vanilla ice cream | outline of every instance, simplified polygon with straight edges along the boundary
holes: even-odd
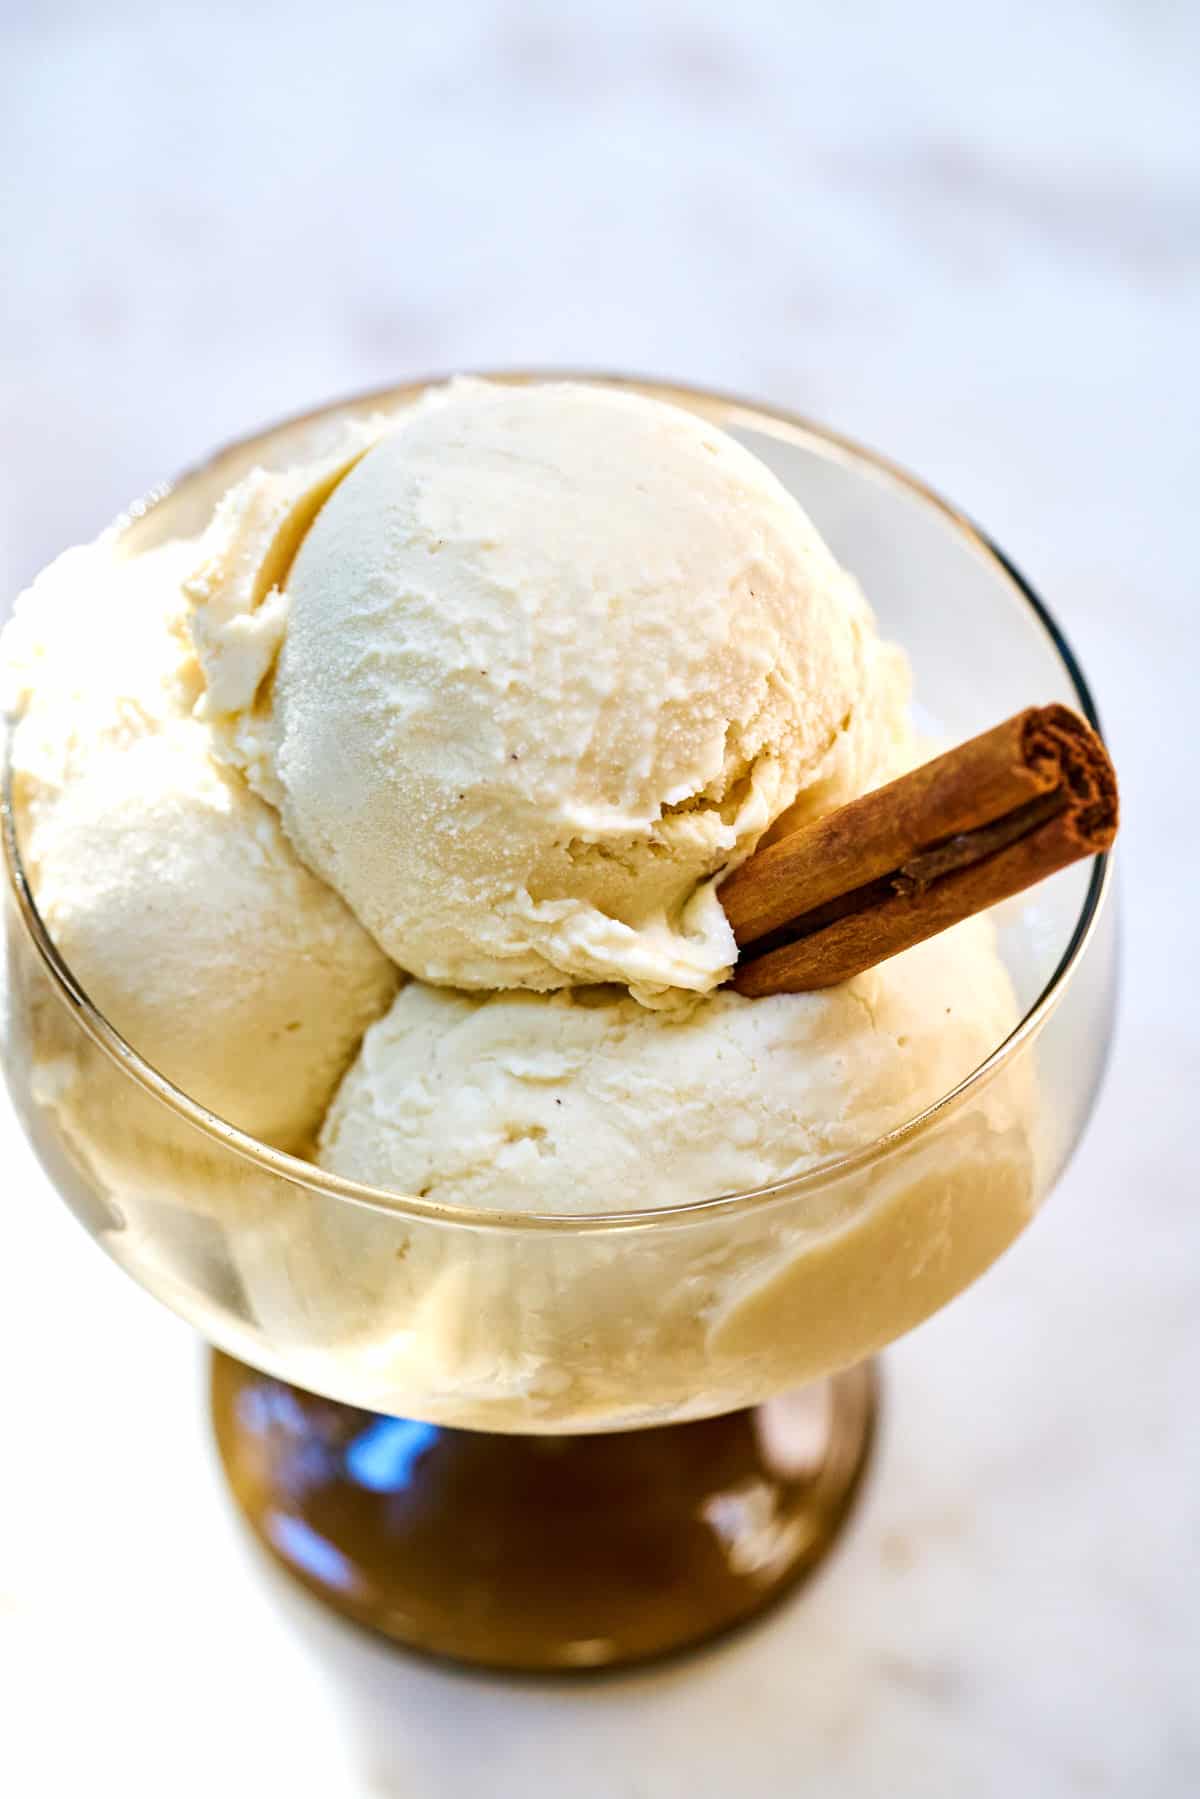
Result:
[[[239,1279],[268,1338],[290,1344],[293,1378],[329,1382],[331,1350],[345,1391],[386,1411],[413,1408],[473,1428],[552,1430],[720,1411],[858,1359],[921,1320],[995,1259],[1029,1218],[1036,1192],[1027,1068],[1003,1069],[967,1106],[889,1157],[731,1212],[702,1210],[647,1230],[594,1234],[452,1227],[306,1199],[249,1220],[238,1242]],[[899,1128],[970,1075],[1017,1022],[1017,1006],[986,920],[974,919],[833,991],[751,1000],[726,993],[651,1013],[615,988],[479,996],[410,983],[370,1031],[330,1110],[317,1154],[327,1170],[445,1208],[487,1214],[653,1212],[790,1180]]]
[[[271,1144],[296,1151],[311,1143],[335,1086],[363,1033],[396,991],[397,973],[338,897],[301,864],[272,810],[237,775],[211,758],[207,728],[190,713],[203,688],[185,619],[181,582],[197,562],[196,544],[170,543],[130,560],[110,536],[55,563],[21,602],[5,641],[5,701],[14,721],[11,756],[14,802],[23,855],[41,915],[57,947],[96,1006],[142,1056],[201,1105]],[[54,1050],[78,1042],[51,1011],[43,1019],[41,1085],[97,1154],[118,1147],[125,1124],[95,1092],[94,1065],[77,1081]]]
[[[111,1252],[232,1353],[356,1404],[483,1429],[596,1429],[728,1410],[865,1356],[947,1300],[1013,1240],[1039,1194],[1028,1059],[999,1066],[880,1157],[858,1154],[941,1099],[985,1060],[1018,1020],[989,924],[975,919],[829,992],[751,1000],[717,989],[736,957],[718,882],[768,834],[889,779],[915,759],[905,657],[879,639],[867,604],[786,490],[757,459],[698,415],[604,385],[454,382],[398,413],[321,431],[271,434],[269,466],[242,472],[221,501],[202,475],[186,539],[128,555],[123,531],[59,560],[19,606],[0,655],[21,855],[49,933],[83,988],[135,1051],[195,1100],[265,1143],[316,1159],[323,1172],[396,1194],[339,1195],[317,1171],[249,1153],[163,1107],[87,1038],[18,929],[4,1014],[20,1105],[43,1122],[40,1150],[79,1210],[99,1201]],[[782,1192],[742,1205],[696,1203],[780,1183]]]
[[[796,503],[762,464],[708,422],[656,400],[576,383],[513,386],[458,382],[412,413],[331,484],[328,463],[312,474],[324,499],[289,568],[274,558],[274,580],[221,578],[220,567],[246,568],[234,501],[217,525],[211,576],[194,589],[196,637],[207,681],[206,710],[231,757],[275,804],[300,855],[339,892],[397,964],[429,980],[468,989],[621,981],[650,1003],[671,989],[712,990],[728,971],[736,950],[710,878],[743,857],[797,795],[845,767],[851,775],[891,754],[889,687],[907,694],[902,659],[880,648],[868,608]]]
[[[916,1114],[971,1073],[1017,1022],[1016,1002],[987,919],[976,918],[836,988],[750,1000],[728,991],[663,1014],[648,1011],[616,987],[577,989],[546,995],[508,991],[483,997],[410,982],[371,1029],[327,1116],[318,1152],[322,1165],[367,1184],[452,1205],[488,1208],[558,1212],[620,1211],[687,1203],[768,1185],[871,1143]]]

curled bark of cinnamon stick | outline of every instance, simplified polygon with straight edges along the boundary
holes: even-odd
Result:
[[[720,886],[719,894],[742,953],[731,985],[746,995],[815,989],[835,984],[1034,884],[1073,861],[1109,849],[1119,823],[1116,775],[1104,746],[1086,721],[1063,705],[1026,710],[977,738],[757,851]]]

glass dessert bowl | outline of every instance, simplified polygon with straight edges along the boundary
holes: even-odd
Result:
[[[866,1359],[962,1290],[1009,1245],[1049,1191],[1080,1133],[1100,1079],[1111,1022],[1114,942],[1106,857],[1068,869],[997,911],[1000,948],[1018,997],[1020,1020],[966,1078],[882,1138],[773,1187],[680,1205],[635,1204],[605,1214],[522,1210],[516,1180],[511,1211],[480,1210],[364,1187],[246,1137],[161,1078],[94,1008],[40,917],[6,801],[6,1068],[17,1109],[49,1177],[105,1251],[215,1345],[213,1400],[218,1443],[238,1503],[271,1551],[338,1609],[413,1646],[496,1666],[544,1668],[610,1665],[685,1646],[755,1613],[820,1559],[847,1512],[869,1452],[875,1397]],[[690,390],[626,383],[703,415],[748,446],[799,499],[840,560],[861,578],[885,633],[908,649],[928,727],[949,742],[971,736],[1032,701],[1062,700],[1095,719],[1082,674],[1040,603],[973,527],[903,473],[838,438],[783,415]],[[334,420],[407,406],[422,389],[408,386],[324,410],[237,444],[131,512],[120,536],[128,555],[201,529],[220,495],[247,470],[319,453]]]

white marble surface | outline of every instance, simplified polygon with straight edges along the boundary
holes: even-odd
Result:
[[[1123,1795],[1185,1799],[1200,1789],[1200,1476],[1195,1414],[1200,1342],[1196,991],[1183,951],[1200,875],[1193,806],[1196,621],[1197,321],[1200,316],[1200,15],[1188,0],[1056,0],[978,9],[943,3],[480,5],[44,4],[0,8],[5,323],[0,342],[0,583],[7,594],[63,543],[90,534],[130,496],[224,437],[312,400],[429,368],[530,362],[635,368],[753,392],[813,413],[909,462],[983,520],[1049,597],[1094,678],[1125,780],[1126,993],[1103,1109],[1049,1211],[993,1276],[888,1357],[890,1413],[877,1475],[845,1551],[812,1588],[755,1634],[669,1671],[566,1689],[451,1676],[388,1654],[325,1619],[267,1575],[237,1536],[217,1485],[191,1336],[101,1260],[47,1190],[1,1112],[0,1362],[5,1432],[0,1507],[0,1789],[21,1799],[71,1792],[383,1795],[662,1799],[813,1795]]]

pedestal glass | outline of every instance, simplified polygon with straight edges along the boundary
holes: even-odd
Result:
[[[1099,1084],[1111,1025],[1115,936],[1106,860],[1068,870],[997,912],[998,938],[1021,1002],[1021,1023],[959,1086],[882,1140],[769,1189],[659,1208],[639,1194],[604,1215],[526,1214],[515,1190],[510,1211],[476,1212],[344,1182],[242,1135],[171,1085],[95,1010],[40,919],[5,798],[5,1065],[16,1106],[50,1180],[102,1248],[212,1343],[216,1442],[238,1505],[269,1551],[333,1607],[407,1645],[494,1667],[552,1669],[610,1666],[688,1646],[757,1613],[821,1560],[849,1511],[868,1457],[877,1399],[868,1357],[954,1296],[1006,1248],[1044,1199],[1076,1142]],[[627,382],[712,418],[772,466],[869,593],[884,632],[909,650],[923,725],[950,741],[970,736],[1026,704],[1060,699],[1096,717],[1082,674],[1048,613],[999,552],[963,518],[899,469],[829,433],[777,412],[690,390]],[[221,491],[255,463],[279,467],[321,449],[339,415],[403,409],[420,386],[368,395],[243,440],[131,510],[120,531],[127,554],[201,529]]]

